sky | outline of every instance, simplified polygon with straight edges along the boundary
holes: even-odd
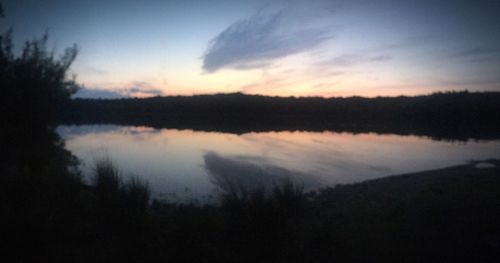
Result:
[[[323,0],[229,1],[223,0],[185,1],[151,0],[138,1],[126,0],[91,0],[79,1],[57,0],[1,0],[6,18],[0,19],[0,29],[2,33],[12,26],[16,46],[21,47],[24,40],[39,38],[47,29],[50,36],[48,48],[60,52],[76,43],[80,51],[71,69],[81,87],[77,97],[142,97],[162,95],[188,95],[238,92],[277,96],[387,96],[427,94],[440,91],[462,90],[477,91],[500,91],[500,1],[482,0],[422,0],[418,1],[390,0]]]

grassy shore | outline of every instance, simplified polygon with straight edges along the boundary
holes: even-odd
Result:
[[[263,190],[239,195],[232,192],[222,196],[220,207],[204,207],[157,204],[151,210],[168,222],[158,224],[169,227],[165,235],[177,236],[185,244],[178,255],[188,256],[189,260],[199,261],[204,259],[231,260],[254,262],[474,262],[494,262],[499,259],[500,243],[500,169],[498,160],[490,160],[496,167],[480,169],[473,163],[442,169],[389,177],[351,185],[342,185],[305,194],[298,187],[288,183],[277,186],[267,194]],[[193,246],[198,253],[193,254],[182,249]]]
[[[497,262],[500,258],[500,160],[490,160],[491,168],[479,168],[473,163],[437,170],[388,177],[350,185],[341,185],[304,194],[302,188],[289,181],[283,181],[269,188],[247,191],[236,188],[221,195],[219,204],[206,206],[170,203],[150,199],[148,185],[136,179],[126,182],[121,179],[119,170],[107,159],[96,164],[94,184],[87,186],[72,181],[68,183],[46,177],[48,187],[33,185],[32,190],[24,190],[29,176],[20,181],[14,178],[2,184],[2,211],[8,211],[2,237],[20,262],[43,259],[49,261],[94,262],[114,261],[129,262],[390,262]]]
[[[500,242],[500,171],[498,160],[489,160],[496,167],[490,168],[476,168],[476,163],[456,166],[442,169],[389,177],[351,185],[345,185],[323,190],[313,197],[312,208],[325,226],[329,226],[329,239],[340,241],[335,245],[336,255],[347,261],[373,261],[373,259],[404,262],[412,261],[421,262],[432,260],[443,262],[480,262],[499,258]]]

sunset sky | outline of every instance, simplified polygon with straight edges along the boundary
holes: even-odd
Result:
[[[185,95],[225,92],[287,96],[340,96],[415,95],[450,90],[500,90],[500,1],[419,0],[415,1],[377,0],[373,1],[349,0],[269,1],[260,0],[246,1],[170,1],[94,0],[78,1],[56,0],[18,0],[2,2],[6,17],[0,21],[2,32],[12,25],[18,48],[24,40],[40,37],[47,28],[50,34],[49,50],[61,51],[75,42],[81,50],[71,70],[77,75],[77,81],[85,87],[77,96],[90,97]]]

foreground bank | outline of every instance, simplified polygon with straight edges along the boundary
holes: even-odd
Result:
[[[369,261],[406,262],[438,261],[443,262],[496,262],[500,257],[500,228],[497,223],[500,219],[500,161],[491,159],[487,164],[470,164],[413,174],[402,175],[304,193],[301,187],[289,181],[279,182],[271,188],[248,191],[234,186],[221,195],[219,205],[200,206],[185,204],[166,203],[150,199],[147,185],[137,180],[122,182],[117,169],[109,161],[97,164],[94,185],[86,186],[75,179],[69,180],[47,174],[40,177],[11,178],[2,182],[2,205],[7,214],[2,237],[12,245],[10,253],[14,253],[20,261],[39,260],[85,262],[93,261],[154,262],[162,261],[181,262],[363,262]],[[25,189],[20,196],[18,189]]]

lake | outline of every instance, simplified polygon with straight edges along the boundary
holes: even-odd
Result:
[[[260,186],[269,186],[285,178],[289,178],[304,185],[307,190],[339,184],[348,184],[387,176],[440,168],[461,164],[474,160],[482,160],[492,158],[500,158],[500,140],[466,141],[439,141],[424,137],[369,133],[354,134],[350,133],[288,131],[272,132],[252,132],[241,134],[196,131],[113,125],[81,125],[79,126],[58,126],[57,131],[66,142],[66,148],[79,158],[81,169],[86,179],[90,182],[94,163],[100,158],[110,158],[119,168],[126,180],[132,176],[136,176],[148,182],[154,197],[166,200],[180,202],[193,201],[206,202],[214,199],[219,191],[229,185],[241,185],[248,188]]]

